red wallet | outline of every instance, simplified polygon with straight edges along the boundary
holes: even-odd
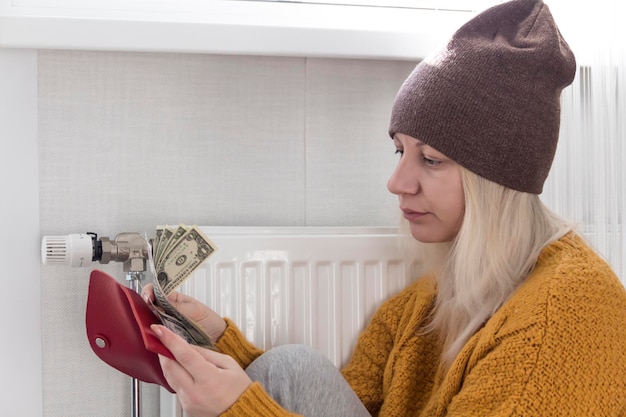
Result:
[[[128,375],[144,382],[159,384],[169,391],[174,392],[165,379],[158,358],[158,354],[173,358],[172,354],[158,339],[150,328],[151,324],[161,324],[160,320],[153,312],[141,296],[131,289],[120,284],[111,276],[102,271],[92,270],[90,277],[86,310],[86,329],[89,342],[96,355],[107,364]]]

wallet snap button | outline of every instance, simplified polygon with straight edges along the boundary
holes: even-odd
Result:
[[[107,340],[101,337],[96,337],[95,339],[95,343],[99,348],[103,348],[107,347]]]

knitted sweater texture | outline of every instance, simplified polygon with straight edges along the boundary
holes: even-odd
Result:
[[[528,279],[467,343],[447,370],[440,365],[441,347],[434,336],[421,330],[432,308],[436,292],[434,280],[428,277],[420,278],[381,306],[359,338],[354,354],[342,373],[373,416],[387,417],[484,416],[626,416],[626,290],[607,264],[579,238],[569,235],[545,248]],[[277,404],[258,383],[254,383],[223,416],[292,416]],[[264,352],[249,343],[232,322],[228,321],[228,328],[218,343],[221,350],[231,355],[244,367]]]

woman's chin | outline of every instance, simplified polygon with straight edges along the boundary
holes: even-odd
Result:
[[[416,227],[415,225],[411,225],[411,234],[414,239],[422,243],[436,243],[451,242],[454,238],[454,236],[450,236],[447,234],[441,233],[437,233],[438,231],[429,230],[422,227]]]

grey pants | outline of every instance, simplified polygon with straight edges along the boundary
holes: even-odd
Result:
[[[252,381],[259,381],[271,397],[287,410],[308,417],[371,417],[360,400],[335,366],[326,357],[309,347],[302,345],[283,345],[269,350],[250,364],[246,370]]]

